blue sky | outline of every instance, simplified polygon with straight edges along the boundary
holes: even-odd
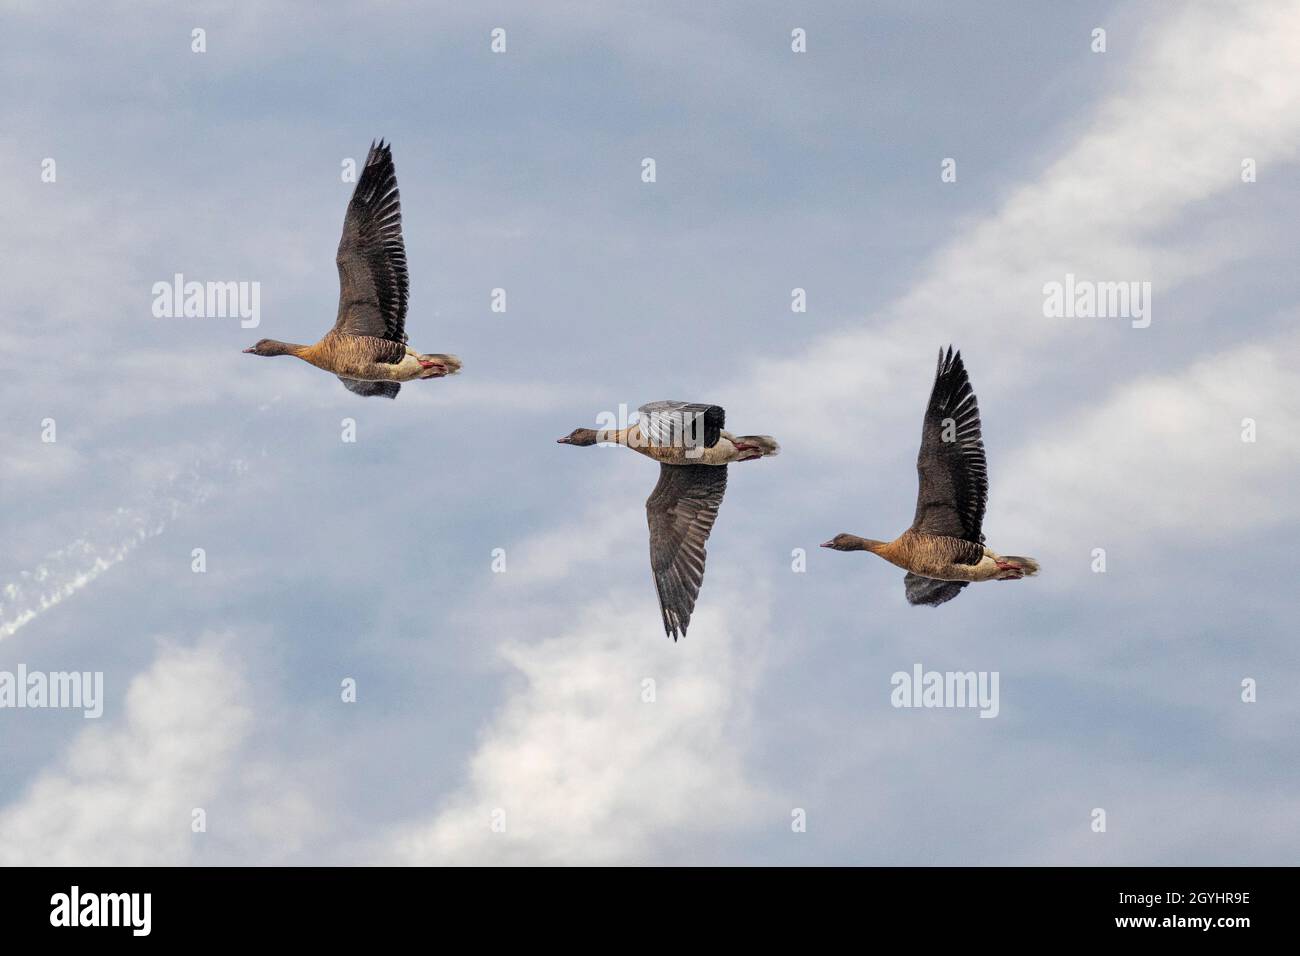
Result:
[[[1300,17],[1285,3],[962,5],[927,13],[907,4],[443,5],[356,2],[299,8],[214,4],[7,5],[0,128],[5,292],[0,670],[103,670],[106,711],[0,710],[0,861],[7,863],[580,863],[1181,864],[1294,863],[1299,850],[1294,561],[1299,410],[1296,248]],[[463,357],[461,376],[406,386],[397,402],[363,401],[309,366],[240,355],[259,336],[311,342],[332,324],[338,288],[333,256],[350,189],[339,169],[380,135],[393,141],[411,270],[411,343]],[[991,547],[1042,561],[1037,579],[971,588],[940,609],[907,607],[899,571],[869,557],[817,550],[836,531],[888,538],[911,521],[920,420],[938,346],[961,347],[982,407],[992,489],[985,527]],[[553,439],[605,412],[666,397],[720,403],[734,431],[776,435],[783,455],[733,472],[688,638],[664,640],[647,563],[644,505],[657,469],[626,450],[558,448]],[[1000,715],[890,707],[890,675],[920,662],[928,669],[999,671]],[[153,318],[151,286],[179,272],[195,280],[260,282],[262,320]],[[1152,321],[1044,317],[1042,287],[1065,276],[1152,283]],[[507,289],[508,312],[490,311],[491,289]],[[489,51],[492,28],[506,29],[507,52]],[[808,312],[790,311],[793,288],[807,289]],[[1241,702],[1242,679],[1258,681],[1258,702]],[[207,53],[190,52],[193,28],[206,29]],[[793,28],[807,30],[807,53],[790,51]],[[356,419],[357,442],[340,441],[342,418]],[[342,679],[357,681],[357,703],[340,701]],[[641,182],[642,158],[656,159],[657,182]]]

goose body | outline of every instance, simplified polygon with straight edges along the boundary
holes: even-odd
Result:
[[[383,341],[370,341],[369,337],[341,334],[332,331],[315,344],[303,347],[295,354],[310,364],[348,379],[373,382],[402,382],[440,376],[460,367],[454,357],[442,355],[426,356],[405,345],[399,358]],[[439,364],[447,367],[439,370]]]
[[[705,544],[714,524],[726,488],[729,464],[779,454],[779,444],[769,436],[735,436],[723,429],[726,414],[720,406],[680,402],[654,402],[638,409],[638,421],[623,429],[579,428],[557,442],[580,446],[613,443],[625,446],[660,463],[660,478],[646,503],[652,570],[665,631],[674,641],[685,635],[702,583],[706,558]]]
[[[998,565],[1003,558],[982,544],[975,548],[966,548],[961,545],[970,543],[935,535],[930,535],[910,529],[890,542],[872,542],[868,539],[861,539],[865,545],[862,549],[876,554],[889,562],[914,574],[937,580],[975,582],[996,579],[1000,573]]]
[[[977,401],[960,354],[949,348],[946,354],[941,350],[935,380],[924,419],[921,446],[918,456],[918,503],[912,526],[892,541],[881,541],[844,533],[821,545],[839,551],[868,551],[905,570],[905,594],[910,604],[939,605],[957,596],[969,583],[993,580],[1015,580],[1038,573],[1039,564],[1031,558],[1002,555],[985,546],[982,525],[988,494],[987,470]]]
[[[623,445],[662,464],[679,465],[699,464],[716,466],[763,457],[761,450],[752,443],[721,430],[715,443],[710,446],[665,445],[654,442],[641,432],[638,424],[634,423],[625,429],[597,430],[597,443],[607,443]]]
[[[405,324],[409,294],[409,278],[401,226],[400,199],[390,145],[373,142],[347,210],[336,258],[340,281],[339,305],[334,327],[315,344],[301,345],[265,338],[244,352],[264,356],[291,355],[338,376],[347,389],[361,395],[395,398],[402,382],[441,377],[458,372],[462,364],[456,356],[437,353],[423,354],[408,346]]]

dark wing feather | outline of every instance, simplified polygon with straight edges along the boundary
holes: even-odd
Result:
[[[382,141],[372,145],[347,210],[336,258],[340,281],[340,299],[335,331],[351,335],[370,336],[404,345],[407,340],[404,328],[408,302],[409,280],[401,226],[400,199],[390,147]]]
[[[946,355],[941,349],[936,377],[925,416],[918,462],[919,486],[917,508],[912,528],[923,533],[958,538],[978,544],[984,540],[981,531],[988,490],[986,463],[977,401],[960,355],[949,348]]]
[[[660,447],[684,447],[687,435],[693,443],[698,445],[702,439],[703,447],[710,448],[716,445],[725,426],[725,411],[719,406],[702,403],[692,403],[677,401],[657,401],[641,406],[638,410],[638,429],[652,445]]]
[[[660,478],[646,505],[650,537],[651,563],[666,633],[674,639],[685,635],[703,578],[706,556],[705,544],[715,521],[727,484],[727,466],[661,464]]]
[[[908,572],[904,579],[906,597],[909,604],[937,606],[956,597],[969,582],[940,580],[921,576]]]
[[[394,400],[400,390],[400,383],[388,381],[362,381],[339,376],[340,380],[348,390],[356,394],[367,397],[386,397]]]

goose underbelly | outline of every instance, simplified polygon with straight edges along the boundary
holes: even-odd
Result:
[[[356,360],[339,364],[344,368],[331,369],[337,374],[362,381],[389,381],[404,382],[418,378],[423,370],[417,357],[412,353],[408,352],[399,363],[385,363],[368,360]]]
[[[693,448],[652,446],[645,444],[638,446],[628,445],[642,454],[662,463],[679,465],[692,464],[723,465],[738,459],[739,454],[732,443],[723,439],[711,448],[697,446]]]
[[[989,580],[998,574],[997,560],[987,551],[977,564],[962,564],[950,561],[917,562],[910,570],[923,576],[941,580],[976,582]]]

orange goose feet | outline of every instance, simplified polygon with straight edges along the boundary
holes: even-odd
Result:
[[[1017,580],[1024,577],[1024,568],[1018,564],[999,561],[997,565],[999,573],[996,580]]]

